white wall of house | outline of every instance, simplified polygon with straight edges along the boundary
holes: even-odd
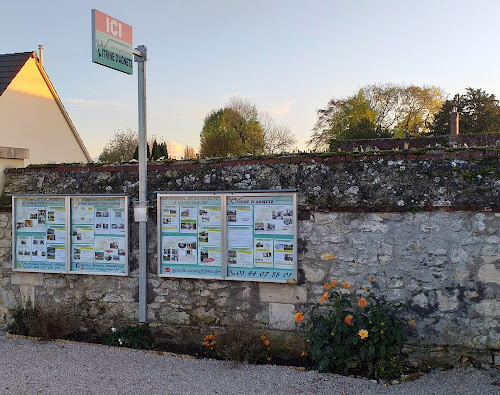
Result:
[[[4,146],[24,148],[29,149],[30,158],[25,160],[25,165],[41,163],[87,162],[87,158],[58,104],[36,64],[37,60],[31,57],[12,81],[6,90],[0,97],[0,145]]]
[[[0,193],[2,195],[6,177],[5,169],[12,168],[19,168],[25,166],[25,160],[29,158],[29,150],[25,149],[10,147],[6,147],[0,146]]]

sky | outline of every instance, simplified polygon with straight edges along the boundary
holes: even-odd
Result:
[[[44,47],[44,67],[91,156],[96,158],[117,130],[137,129],[137,63],[132,76],[92,63],[91,9],[96,9],[132,26],[134,46],[144,45],[148,48],[147,75],[147,135],[174,141],[197,148],[205,116],[211,111],[223,107],[234,95],[253,102],[259,110],[269,112],[278,124],[287,125],[296,136],[299,149],[305,150],[317,117],[315,111],[326,106],[328,100],[353,94],[365,84],[382,83],[432,85],[440,87],[451,97],[469,87],[483,89],[500,97],[500,1],[398,0],[349,1],[295,0],[183,0],[146,0],[2,1],[0,12],[0,53],[36,51],[41,43]]]

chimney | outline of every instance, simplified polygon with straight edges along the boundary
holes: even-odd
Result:
[[[458,144],[459,140],[459,114],[456,107],[454,107],[450,115],[450,143],[454,144]]]
[[[38,45],[39,53],[39,62],[40,66],[43,66],[43,45]]]

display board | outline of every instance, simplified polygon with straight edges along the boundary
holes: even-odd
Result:
[[[158,193],[158,239],[159,275],[168,277],[209,278],[278,282],[285,282],[296,279],[297,256],[296,249],[296,214],[296,195],[294,191],[282,191],[278,192],[264,191],[251,193],[227,192],[206,194],[198,193],[180,193],[176,194]]]
[[[63,273],[128,275],[128,198],[124,196],[96,195],[86,196],[37,196],[13,195],[13,248],[15,258],[13,262],[14,270],[21,271],[56,272]]]

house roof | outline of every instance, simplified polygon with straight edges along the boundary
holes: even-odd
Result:
[[[29,58],[37,54],[33,52],[21,52],[23,53],[4,54],[0,54],[0,97]]]
[[[9,85],[29,59],[32,57],[36,59],[36,64],[41,74],[53,96],[61,112],[84,154],[88,161],[93,161],[88,152],[75,127],[63,105],[61,100],[47,75],[43,67],[38,60],[38,53],[33,51],[31,52],[25,52],[9,54],[0,54],[0,97],[9,86]]]

